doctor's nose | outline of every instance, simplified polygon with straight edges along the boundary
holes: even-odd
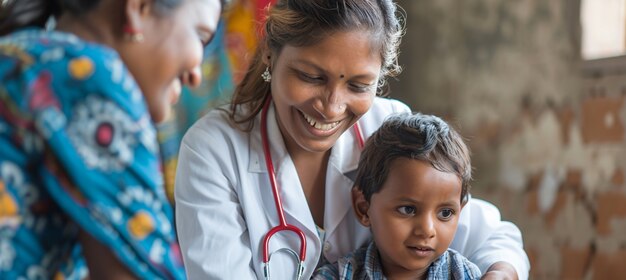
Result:
[[[315,109],[325,118],[329,120],[334,120],[334,119],[343,115],[347,108],[347,104],[342,92],[338,89],[329,89],[324,95],[320,97],[316,103]]]

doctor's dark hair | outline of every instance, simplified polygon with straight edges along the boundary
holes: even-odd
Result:
[[[21,28],[30,27],[36,27],[43,28],[48,20],[52,16],[57,17],[66,12],[78,16],[90,11],[98,5],[102,1],[111,1],[109,0],[9,0],[0,2],[0,37]],[[178,7],[184,0],[154,0],[155,7],[155,11],[160,14],[165,14],[174,8]]]
[[[463,206],[467,201],[472,177],[471,170],[470,153],[468,148],[459,134],[443,120],[434,115],[408,114],[391,115],[382,125],[367,141],[360,159],[354,187],[362,192],[368,204],[372,195],[380,191],[388,176],[392,162],[399,158],[407,158],[430,163],[436,170],[455,174],[460,179],[462,188],[460,200]]]
[[[397,64],[398,48],[404,31],[401,19],[405,18],[392,0],[279,0],[269,8],[267,19],[264,25],[264,36],[259,42],[257,50],[243,79],[235,90],[231,103],[230,119],[237,124],[247,124],[247,130],[253,129],[251,120],[261,111],[264,101],[270,93],[270,83],[264,81],[261,76],[266,68],[262,55],[269,50],[272,55],[279,56],[284,46],[302,47],[314,45],[337,32],[346,31],[363,30],[370,31],[371,45],[380,52],[382,64],[377,94],[382,96],[386,77],[393,77],[401,73],[401,67]],[[242,111],[243,115],[238,115],[238,109]]]

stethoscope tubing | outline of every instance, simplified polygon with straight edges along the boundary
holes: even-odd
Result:
[[[261,131],[262,143],[266,166],[268,173],[276,209],[279,220],[279,225],[271,228],[263,239],[263,267],[265,279],[270,279],[270,274],[269,263],[270,259],[269,248],[270,239],[275,234],[282,231],[290,231],[298,235],[300,242],[300,250],[298,255],[291,249],[287,250],[298,257],[299,261],[296,273],[296,279],[300,279],[304,270],[304,263],[306,256],[306,238],[304,232],[297,227],[287,223],[285,217],[277,182],[269,145],[269,138],[267,134],[267,113],[272,100],[271,95],[268,95],[263,106],[261,116]],[[359,148],[364,148],[364,142],[358,122],[356,122],[353,126]]]
[[[263,263],[269,263],[269,239],[276,233],[282,231],[291,231],[297,234],[301,241],[300,246],[299,260],[304,263],[306,256],[306,240],[304,232],[300,229],[292,225],[286,223],[282,202],[276,181],[275,171],[271,157],[267,132],[267,113],[269,106],[271,103],[271,95],[268,95],[264,105],[261,120],[261,132],[263,148],[265,157],[265,161],[268,172],[276,209],[279,220],[279,225],[271,228],[264,238],[263,243]]]

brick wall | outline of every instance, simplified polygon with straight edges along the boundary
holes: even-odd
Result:
[[[407,12],[407,34],[403,42],[401,62],[405,69],[398,81],[392,82],[392,96],[403,100],[416,110],[441,115],[458,127],[472,148],[475,177],[472,194],[497,204],[506,219],[514,221],[522,230],[526,248],[532,264],[531,279],[626,279],[626,58],[622,70],[603,72],[585,71],[587,63],[581,61],[579,54],[580,35],[579,16],[580,2],[568,0],[541,1],[451,0],[423,1],[404,0],[398,2]]]

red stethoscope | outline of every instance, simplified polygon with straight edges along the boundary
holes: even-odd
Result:
[[[292,255],[298,260],[298,265],[296,271],[296,280],[301,279],[304,271],[304,263],[306,256],[306,238],[304,232],[297,227],[286,223],[285,217],[276,179],[273,163],[271,157],[267,132],[267,113],[271,100],[271,95],[268,95],[262,110],[261,123],[261,134],[266,166],[268,171],[276,209],[279,219],[279,224],[268,231],[263,240],[263,267],[265,279],[270,279],[270,271],[269,264],[270,260],[269,247],[269,242],[272,236],[278,232],[283,231],[290,231],[298,235],[300,242],[300,250],[298,255],[294,250],[288,248],[282,248],[276,251],[286,251]],[[363,149],[364,143],[358,122],[353,125],[353,129],[356,136],[359,148]]]

